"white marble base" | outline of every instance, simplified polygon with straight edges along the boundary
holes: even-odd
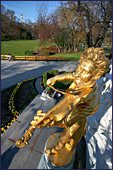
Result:
[[[112,169],[112,69],[111,69],[110,73],[107,73],[106,76],[97,81],[98,86],[100,94],[100,106],[98,110],[95,114],[88,118],[88,121],[86,139],[87,148],[86,155],[86,169]],[[112,64],[111,67],[112,68]]]

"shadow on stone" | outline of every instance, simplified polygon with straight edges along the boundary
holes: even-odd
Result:
[[[12,160],[16,154],[19,150],[19,148],[15,147],[14,148],[10,147],[7,151],[2,154],[1,159],[1,169],[8,169],[8,168],[10,165],[12,161]],[[6,160],[7,160],[7,161],[6,162]]]
[[[74,169],[85,169],[86,167],[86,144],[85,137],[82,137],[79,143],[77,144],[75,154]]]

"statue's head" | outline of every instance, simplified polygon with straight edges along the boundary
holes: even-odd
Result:
[[[104,56],[104,52],[103,48],[96,48],[92,47],[87,49],[81,54],[80,59],[80,63],[77,69],[75,75],[76,73],[76,78],[77,76],[80,77],[83,81],[87,82],[91,80],[92,79],[97,80],[101,78],[103,76],[110,70],[109,65],[110,65],[110,61]]]

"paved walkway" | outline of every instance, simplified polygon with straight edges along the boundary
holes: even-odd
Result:
[[[43,109],[43,111],[47,111],[58,102],[54,99],[50,98],[45,98],[45,100],[40,99],[41,95],[39,94],[35,98],[30,104],[10,127],[7,131],[5,131],[1,138],[1,165],[2,169],[36,169],[37,167],[43,152],[45,143],[48,137],[54,133],[59,129],[57,128],[52,128],[36,129],[30,141],[29,145],[21,149],[17,148],[15,145],[15,143],[18,139],[19,138],[23,136],[25,132],[25,129],[28,129],[30,125],[30,121],[32,120],[35,115],[37,110],[39,109]],[[74,62],[31,62],[27,61],[23,62],[18,61],[16,62],[1,61],[1,81],[2,89],[6,88],[16,83],[30,78],[34,77],[42,76],[43,72],[54,69],[58,69],[60,71],[72,71],[76,70],[77,66],[78,63]],[[36,84],[35,84],[38,89],[37,90],[41,93],[43,90],[41,86],[41,78],[37,79]]]
[[[78,62],[66,61],[60,61],[56,62],[50,61],[49,62],[45,61],[13,61],[9,62],[4,60],[1,60],[1,90],[2,90],[22,81],[26,80],[30,78],[42,76],[45,71],[53,70],[58,69],[60,71],[69,71],[67,72],[75,71],[78,65]]]
[[[38,77],[35,83],[35,87],[39,94],[41,94],[44,90],[44,89],[41,84],[42,82],[42,76],[40,77]]]
[[[30,122],[36,114],[36,111],[39,109],[43,109],[43,111],[46,111],[50,109],[56,102],[56,100],[54,99],[46,99],[45,101],[40,98],[41,95],[40,94],[35,97],[35,98],[30,104],[22,113],[17,119],[10,127],[7,131],[5,131],[1,138],[1,169],[36,169],[41,158],[44,148],[45,143],[48,137],[54,133],[59,129],[57,128],[52,128],[36,129],[34,133],[32,138],[30,139],[29,144],[23,148],[20,149],[15,146],[15,142],[24,135],[25,131],[25,129],[28,129],[30,125]],[[49,106],[48,104],[49,102]]]

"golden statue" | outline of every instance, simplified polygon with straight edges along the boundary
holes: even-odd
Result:
[[[54,77],[47,80],[47,85],[52,88],[56,81],[73,81],[68,90],[66,90],[64,98],[58,103],[45,113],[41,110],[37,110],[37,116],[30,122],[31,126],[25,133],[24,137],[16,142],[17,147],[21,148],[28,144],[28,141],[35,129],[35,128],[54,127],[62,127],[64,128],[63,132],[62,132],[57,135],[52,135],[51,137],[53,140],[50,139],[50,143],[47,150],[45,152],[48,156],[52,162],[54,164],[58,166],[64,166],[68,162],[70,155],[73,157],[73,153],[75,148],[77,144],[80,140],[82,136],[86,135],[87,117],[92,115],[98,110],[100,100],[98,88],[96,82],[99,79],[103,76],[110,70],[109,67],[110,63],[108,59],[104,56],[104,52],[103,48],[97,48],[91,47],[84,51],[80,58],[80,63],[77,68],[76,72],[70,73],[66,73],[61,75],[57,75]],[[65,154],[65,158],[61,157]],[[51,141],[58,141],[54,143]]]

